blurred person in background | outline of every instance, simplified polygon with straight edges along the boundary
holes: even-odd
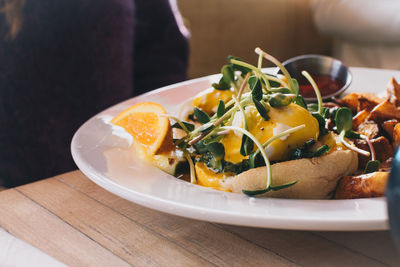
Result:
[[[186,79],[188,51],[187,34],[179,16],[175,3],[164,0],[0,0],[0,175],[0,186],[12,187],[76,169],[70,153],[70,143],[74,133],[86,120],[102,110],[123,100],[159,87]]]
[[[400,62],[399,58],[400,52],[400,1],[394,0],[332,0],[314,0],[313,7],[313,16],[315,24],[321,33],[331,36],[334,40],[333,56],[339,58],[346,64],[351,66],[393,69],[400,69]]]

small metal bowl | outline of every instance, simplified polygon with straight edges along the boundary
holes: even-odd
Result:
[[[328,99],[332,97],[337,96],[344,92],[349,86],[352,80],[352,76],[350,71],[348,67],[346,66],[339,60],[328,56],[312,54],[307,55],[303,55],[299,56],[289,59],[282,63],[287,69],[291,76],[299,81],[304,79],[303,75],[300,73],[304,70],[308,72],[311,76],[326,75],[330,76],[330,77],[343,83],[343,86],[333,93],[325,95],[322,95],[322,99]],[[315,101],[317,97],[303,97],[307,100],[311,101]],[[280,71],[277,73],[281,73]]]

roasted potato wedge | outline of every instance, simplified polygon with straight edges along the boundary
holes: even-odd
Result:
[[[397,123],[394,128],[393,133],[393,147],[394,149],[397,148],[400,143],[400,123]]]
[[[357,112],[362,111],[360,110],[364,110],[371,111],[377,104],[377,102],[373,101],[370,100],[370,99],[363,97],[359,97],[358,101],[359,101],[358,107],[357,108]]]
[[[393,157],[393,150],[392,146],[390,142],[386,137],[382,136],[379,137],[374,139],[370,140],[374,148],[376,155],[376,159],[380,161],[380,162],[384,162],[386,161],[391,157]],[[359,170],[364,170],[365,167],[367,163],[371,158],[360,154],[358,154],[359,164]],[[368,151],[369,151],[368,143],[364,140],[355,140],[355,145],[361,149]]]
[[[396,108],[397,107],[393,104],[388,101],[390,100],[386,100],[384,101],[373,108],[369,115],[366,119],[375,121],[380,122],[387,120],[394,119],[400,119],[400,110]]]
[[[395,125],[400,122],[396,119],[391,119],[393,120],[388,120],[382,123],[381,125],[383,129],[393,141],[393,134]]]
[[[394,77],[392,77],[387,87],[389,99],[389,101],[397,107],[399,107],[400,105],[400,83],[399,85]]]
[[[384,100],[371,93],[351,93],[340,100],[341,104],[342,104],[348,107],[353,110],[353,111],[358,112],[364,109],[371,110],[380,103]]]
[[[365,109],[357,113],[353,118],[353,129],[356,130],[361,123],[363,123],[368,116],[370,112]]]
[[[356,130],[357,132],[366,136],[370,139],[374,139],[374,138],[378,137],[379,133],[379,127],[377,123],[373,121],[365,121],[358,125],[358,126]]]
[[[346,176],[341,179],[338,184],[334,197],[336,199],[349,199],[360,198],[379,197],[384,195],[388,178],[389,176],[389,172],[374,172],[372,173],[359,175],[357,176]]]
[[[359,104],[358,99],[358,94],[354,93],[350,93],[352,94],[349,94],[340,99],[337,99],[337,101],[340,105],[341,106],[346,106],[355,111],[357,110]]]

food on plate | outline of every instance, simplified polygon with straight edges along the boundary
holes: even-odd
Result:
[[[400,143],[400,125],[399,121],[400,111],[400,86],[393,77],[387,87],[387,95],[384,97],[378,97],[373,94],[353,93],[346,96],[341,99],[337,99],[336,103],[341,106],[345,106],[353,110],[356,114],[353,118],[353,130],[366,137],[364,140],[357,139],[353,142],[359,149],[366,149],[370,146],[372,161],[364,155],[358,153],[359,169],[365,169],[364,174],[343,177],[340,181],[336,190],[335,198],[355,198],[379,196],[384,195],[386,185],[394,152]],[[380,171],[374,172],[368,168],[375,165],[374,170],[379,169]]]
[[[344,199],[359,198],[376,197],[381,196],[384,194],[389,174],[388,172],[382,172],[379,171],[371,173],[358,175],[356,176],[346,176],[341,179],[337,187],[335,194],[335,199]]]
[[[175,176],[177,169],[183,161],[178,150],[176,150],[173,142],[172,129],[169,120],[167,116],[161,116],[167,114],[166,110],[160,104],[151,102],[146,102],[133,105],[119,114],[111,120],[112,124],[122,127],[133,136],[133,147],[137,156],[143,160],[151,163],[157,167],[170,174]]]
[[[222,67],[220,80],[182,105],[179,115],[168,114],[160,104],[149,102],[136,104],[115,117],[111,122],[126,129],[134,137],[133,147],[136,154],[142,159],[173,175],[199,185],[220,190],[255,196],[308,199],[349,198],[379,196],[383,195],[394,147],[400,142],[400,125],[397,120],[400,112],[397,106],[399,91],[397,82],[393,79],[386,98],[377,97],[373,94],[351,94],[333,102],[323,103],[319,90],[315,82],[307,72],[302,72],[317,95],[318,103],[306,103],[299,91],[299,86],[278,60],[256,47],[259,58],[256,67],[235,57],[228,57],[228,64]],[[271,61],[281,69],[283,75],[273,75],[262,72],[263,59]]]
[[[271,165],[272,174],[274,183],[279,184],[286,184],[291,182],[295,177],[299,182],[293,186],[287,188],[283,190],[275,191],[268,191],[265,195],[269,197],[294,198],[299,199],[303,198],[314,199],[324,199],[331,195],[335,189],[338,181],[344,174],[354,172],[357,166],[357,157],[355,153],[349,150],[339,150],[320,157],[315,157],[311,159],[303,159],[279,162]],[[256,190],[265,187],[264,171],[262,167],[258,167],[242,173],[231,179],[226,180],[224,187],[229,189],[233,192],[240,193],[244,187],[248,190]]]

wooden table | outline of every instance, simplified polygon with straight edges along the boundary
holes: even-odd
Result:
[[[120,266],[133,265],[146,266],[150,265],[175,266],[208,266],[217,265],[230,266],[234,265],[243,266],[261,265],[276,266],[400,266],[400,257],[391,241],[389,232],[314,232],[259,229],[217,224],[183,218],[148,209],[127,201],[104,190],[92,182],[79,171],[75,171],[34,183],[0,192],[0,227],[14,236],[28,243],[58,260],[71,266]]]

